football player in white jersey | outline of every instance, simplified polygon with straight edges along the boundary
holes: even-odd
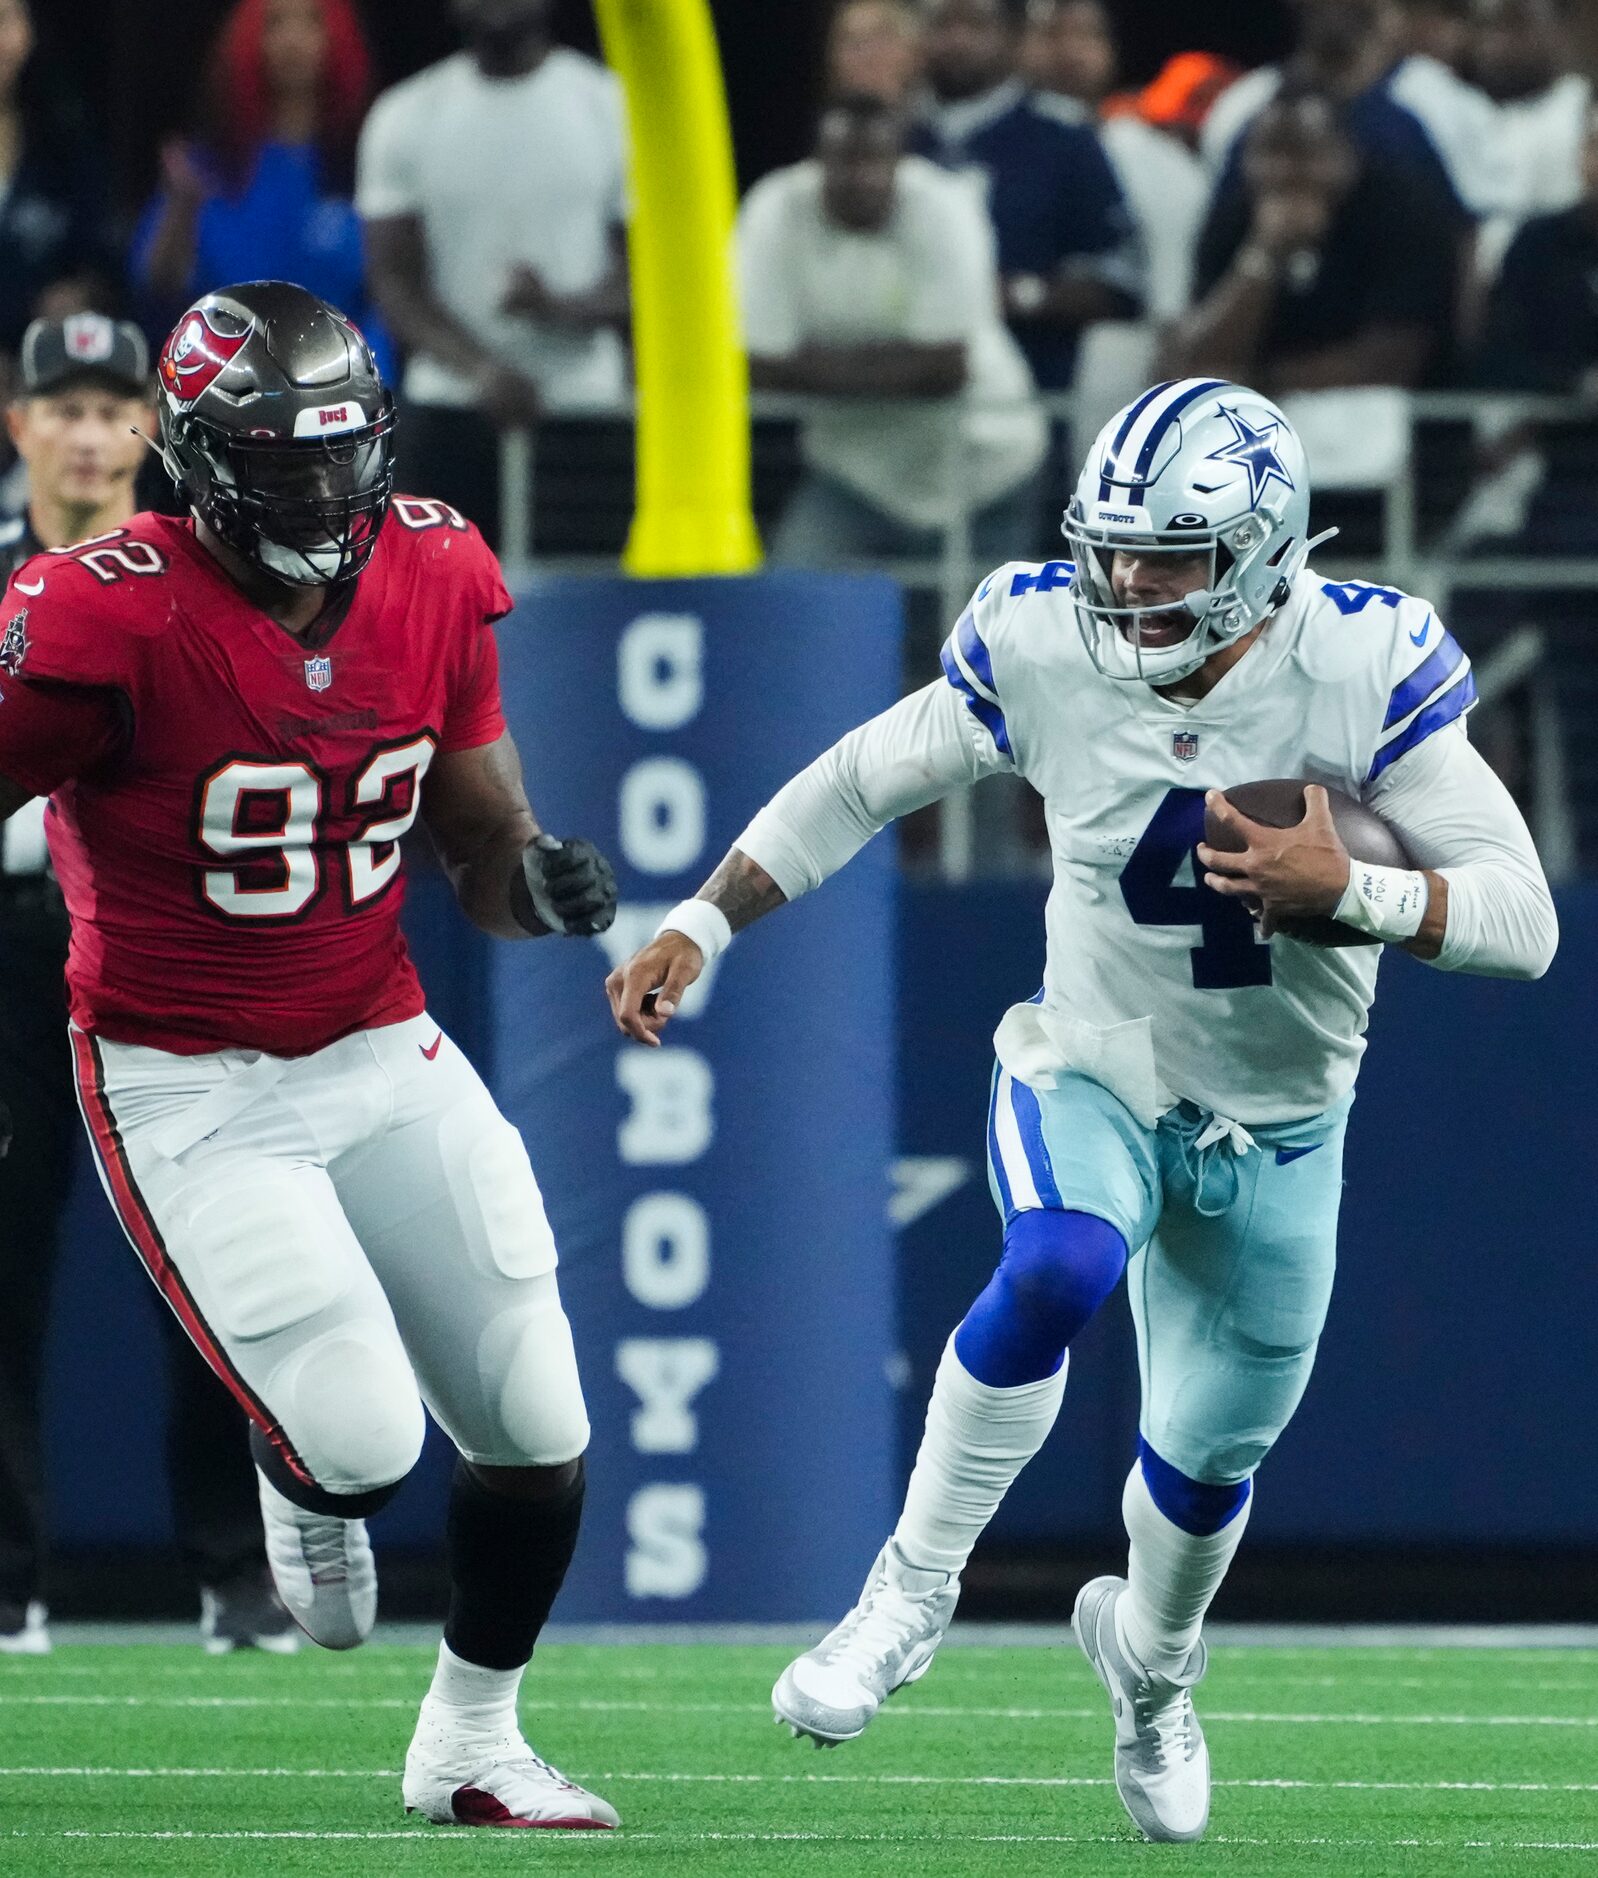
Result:
[[[620,1027],[655,1045],[687,986],[739,928],[817,885],[890,820],[987,774],[1013,769],[1044,796],[1054,864],[1044,990],[1000,1022],[988,1134],[991,1186],[1005,1225],[1002,1262],[945,1347],[902,1515],[849,1615],[778,1679],[777,1716],[823,1744],[858,1736],[891,1691],[925,1674],[951,1615],[969,1550],[1056,1419],[1072,1340],[1126,1271],[1143,1381],[1138,1450],[1124,1492],[1128,1574],[1089,1583],[1076,1601],[1075,1634],[1113,1702],[1116,1787],[1147,1838],[1197,1839],[1208,1821],[1210,1765],[1190,1693],[1206,1668],[1201,1623],[1246,1527],[1254,1473],[1291,1417],[1307,1383],[1332,1285],[1343,1141],[1381,947],[1321,948],[1286,935],[1282,923],[1327,914],[1444,969],[1534,979],[1548,967],[1557,939],[1554,908],[1524,820],[1464,733],[1475,691],[1468,660],[1425,601],[1380,586],[1326,581],[1310,568],[1308,475],[1300,441],[1277,406],[1235,383],[1191,379],[1155,387],[1111,421],[1094,444],[1063,527],[1074,561],[1006,565],[984,580],[943,650],[943,677],[843,738],[762,809],[710,880],[607,985]],[[1319,784],[1355,796],[1399,832],[1415,868],[1352,866]],[[1305,818],[1286,830],[1247,821],[1216,792],[1266,777],[1307,780]],[[1224,854],[1205,843],[1205,806],[1247,844]]]

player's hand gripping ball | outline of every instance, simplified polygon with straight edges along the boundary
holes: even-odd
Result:
[[[523,850],[521,866],[535,916],[554,934],[591,937],[607,930],[614,920],[619,892],[612,866],[594,844],[582,838],[564,840],[542,833]]]
[[[1266,936],[1276,933],[1310,944],[1335,947],[1380,943],[1370,935],[1330,917],[1347,883],[1349,859],[1404,869],[1415,865],[1392,828],[1352,796],[1295,779],[1271,779],[1234,786],[1205,803],[1205,840],[1197,852],[1209,886],[1221,893],[1243,898]]]

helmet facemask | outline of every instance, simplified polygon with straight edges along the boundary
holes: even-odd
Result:
[[[1271,605],[1245,606],[1238,585],[1262,551],[1276,553],[1279,563],[1291,558],[1293,543],[1272,543],[1271,530],[1250,512],[1213,528],[1147,533],[1084,520],[1075,501],[1061,526],[1077,568],[1071,594],[1085,647],[1097,668],[1107,677],[1159,685],[1174,683],[1195,671],[1218,649],[1237,640],[1263,620],[1279,599],[1280,583],[1269,582]],[[1182,580],[1151,581],[1161,596],[1140,605],[1118,595],[1113,577],[1117,552],[1157,567],[1162,560],[1189,564]]]
[[[394,407],[390,399],[373,423],[326,438],[254,438],[235,436],[200,418],[170,412],[164,438],[169,467],[201,517],[230,548],[274,578],[296,586],[333,586],[358,577],[371,559],[392,494]]]

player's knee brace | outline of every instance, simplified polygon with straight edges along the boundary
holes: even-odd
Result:
[[[472,1457],[494,1465],[550,1467],[572,1461],[586,1451],[590,1432],[569,1323],[562,1307],[554,1274],[549,1274],[529,1286],[533,1297],[501,1315],[482,1342],[481,1360],[498,1391],[502,1448],[493,1454]]]
[[[342,1500],[394,1489],[420,1458],[426,1423],[414,1377],[393,1331],[357,1321],[327,1333],[299,1349],[275,1371],[268,1386],[268,1398],[321,1490]],[[277,1481],[286,1496],[303,1503],[303,1485],[298,1495]]]
[[[1006,1230],[1003,1256],[997,1271],[956,1332],[955,1352],[970,1375],[991,1387],[1017,1386],[1039,1380],[1057,1370],[1067,1347],[1111,1292],[1127,1265],[1128,1249],[1122,1234],[1106,1221],[1082,1212],[1047,1209],[1020,1212]]]
[[[1195,1536],[1209,1536],[1223,1529],[1242,1509],[1251,1495],[1251,1479],[1219,1484],[1195,1480],[1162,1458],[1142,1437],[1138,1445],[1139,1464],[1151,1498],[1167,1519],[1184,1531]]]

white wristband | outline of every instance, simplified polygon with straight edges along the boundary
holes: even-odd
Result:
[[[1348,884],[1335,910],[1334,918],[1384,941],[1395,942],[1413,938],[1423,921],[1430,893],[1423,872],[1375,865],[1353,860]]]
[[[728,947],[733,936],[732,928],[724,912],[709,901],[695,898],[682,901],[669,912],[657,930],[656,937],[668,931],[678,932],[690,938],[699,948],[707,965]]]

